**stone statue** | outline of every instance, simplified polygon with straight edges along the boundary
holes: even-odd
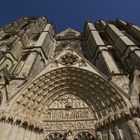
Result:
[[[66,134],[66,140],[73,140],[72,131],[70,129]]]

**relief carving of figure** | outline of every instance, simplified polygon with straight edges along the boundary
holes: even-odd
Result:
[[[65,132],[64,136],[64,140],[73,140],[72,131],[69,130],[68,132]]]

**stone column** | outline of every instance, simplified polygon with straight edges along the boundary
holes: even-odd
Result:
[[[0,123],[0,132],[2,132],[4,128],[5,123],[2,121]]]
[[[124,137],[122,129],[120,129],[117,127],[116,126],[115,131],[116,137],[115,135],[116,140],[125,140]]]
[[[19,127],[17,135],[15,140],[24,140],[23,137],[24,139],[25,129],[23,127]]]
[[[134,140],[140,140],[140,138],[138,130],[135,125],[133,121],[131,120],[130,120],[127,122],[128,128]]]
[[[140,118],[134,118],[135,125],[136,124],[139,130],[140,131]],[[140,133],[140,132],[139,133]]]
[[[30,131],[27,129],[26,129],[23,140],[30,140],[31,132],[32,131]]]
[[[41,140],[39,134],[37,132],[36,136],[36,140]]]
[[[104,131],[102,134],[102,136],[103,140],[108,140],[108,135],[107,131]]]
[[[30,140],[37,140],[37,136],[36,138],[37,134],[35,132],[31,132]]]
[[[15,140],[18,133],[18,128],[19,130],[18,126],[14,125],[13,125],[10,132],[8,138],[7,136],[7,140]]]
[[[102,133],[98,131],[96,134],[96,136],[97,140],[103,140],[102,135]]]
[[[37,133],[36,138],[36,140],[43,140],[43,134],[42,133],[38,134],[40,133]]]
[[[110,140],[115,140],[114,136],[111,131],[110,129],[109,131],[109,135],[108,133],[109,139]]]
[[[3,125],[3,129],[0,133],[0,140],[7,140],[9,134],[12,126],[10,125],[12,124],[4,123],[3,122],[4,127]]]

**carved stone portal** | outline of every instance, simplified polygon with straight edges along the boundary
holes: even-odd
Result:
[[[93,114],[89,106],[83,101],[79,98],[73,95],[69,94],[65,94],[65,95],[59,97],[50,103],[45,115],[45,117],[43,121],[45,126],[45,130],[47,138],[45,139],[51,139],[48,137],[54,138],[54,136],[59,138],[60,139],[61,139],[63,134],[63,137],[66,137],[66,133],[69,137],[70,133],[73,140],[75,135],[77,135],[76,139],[77,139],[78,136],[82,136],[80,135],[82,134],[78,135],[77,134],[81,132],[85,132],[87,131],[94,134],[94,129],[95,119]],[[50,135],[52,132],[53,134],[54,135]],[[56,133],[55,135],[54,133],[55,131]],[[58,135],[57,133],[59,133],[59,137]]]

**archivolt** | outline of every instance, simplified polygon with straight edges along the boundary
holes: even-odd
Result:
[[[106,116],[121,110],[128,106],[129,101],[117,91],[108,81],[101,77],[95,74],[85,70],[77,68],[69,67],[63,67],[65,68],[60,68],[47,73],[43,75],[37,79],[30,85],[28,87],[23,93],[18,96],[17,101],[16,101],[11,109],[12,112],[16,112],[16,114],[21,114],[26,117],[27,116],[33,117],[36,119],[40,120],[40,118],[43,112],[47,109],[47,105],[52,102],[56,98],[61,95],[66,94],[74,94],[74,95],[79,97],[83,100],[91,107],[96,118],[98,120],[105,117]],[[127,104],[126,101],[127,100]]]

